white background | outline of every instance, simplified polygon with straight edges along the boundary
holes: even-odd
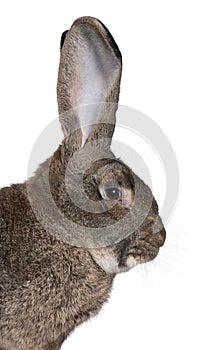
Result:
[[[156,349],[162,350],[199,349],[207,349],[206,330],[207,297],[206,278],[206,180],[206,157],[204,153],[206,145],[207,91],[207,10],[205,1],[163,1],[132,1],[122,2],[102,1],[32,1],[15,0],[1,3],[0,16],[0,88],[1,92],[0,117],[0,187],[26,179],[28,160],[33,144],[43,129],[57,116],[56,95],[56,84],[59,55],[59,42],[61,33],[68,28],[77,17],[89,15],[99,18],[109,29],[118,44],[123,56],[124,63],[120,103],[139,109],[156,121],[168,137],[177,155],[181,178],[180,198],[173,216],[167,226],[167,238],[166,243],[159,256],[155,261],[145,266],[139,266],[127,273],[117,276],[110,301],[104,307],[99,316],[79,327],[65,343],[61,350],[89,349],[93,350],[134,348],[143,350]],[[159,175],[159,164],[155,162],[155,169],[152,170],[153,190],[161,206],[163,197],[163,175]],[[147,158],[146,163],[152,168],[151,164]]]

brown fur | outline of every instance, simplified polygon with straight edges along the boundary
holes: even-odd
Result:
[[[66,337],[81,323],[98,313],[103,304],[108,299],[115,274],[130,268],[128,258],[133,256],[137,263],[145,262],[152,259],[158,254],[159,248],[164,242],[165,232],[161,220],[158,215],[158,208],[149,188],[135,175],[135,181],[139,186],[139,198],[142,205],[136,212],[136,216],[146,211],[146,219],[135,232],[119,242],[106,247],[88,248],[75,247],[61,238],[60,229],[57,223],[57,235],[51,234],[41,224],[35,215],[28,197],[28,188],[32,189],[38,201],[47,203],[51,200],[47,196],[45,179],[49,168],[49,180],[51,193],[56,205],[67,218],[86,227],[104,227],[120,220],[131,210],[117,203],[109,210],[103,213],[86,213],[75,205],[68,196],[65,186],[65,173],[68,162],[76,150],[80,148],[82,134],[79,127],[76,132],[69,134],[70,118],[62,121],[65,138],[52,157],[40,166],[35,176],[23,184],[13,185],[0,190],[0,350],[59,350]],[[61,55],[58,84],[58,97],[60,117],[65,112],[74,107],[73,97],[77,92],[77,80],[74,86],[73,80],[78,79],[77,64],[77,47],[84,38],[80,34],[84,29],[100,47],[101,53],[117,64],[105,96],[105,101],[118,102],[119,88],[121,73],[121,56],[113,39],[107,30],[98,20],[88,17],[78,19],[67,34]],[[113,176],[121,183],[123,188],[128,189],[134,198],[134,182],[131,170],[113,155],[108,145],[105,150],[106,158],[98,161],[89,166],[84,175],[84,184],[86,192],[94,202],[100,201],[100,194],[92,176],[96,175],[96,181],[107,181]],[[108,114],[115,124],[115,108],[109,109],[105,106],[99,116],[100,123],[94,127],[88,139],[90,141],[105,137],[111,138],[113,133],[114,125],[100,122]],[[108,261],[112,261],[111,272],[105,271],[104,266]],[[147,201],[152,199],[151,206],[147,209]],[[91,155],[86,153],[84,159],[89,160]],[[77,122],[75,114],[69,116]],[[79,189],[74,186],[74,194]],[[157,225],[157,231],[153,232]]]

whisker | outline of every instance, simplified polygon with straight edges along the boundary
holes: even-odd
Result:
[[[151,261],[147,262],[137,265],[136,270],[142,280],[142,284],[143,288],[147,291],[151,291],[155,288],[159,288],[160,283],[164,280],[166,274],[167,278],[170,276],[177,276],[181,274],[180,267],[183,263],[186,254],[191,246],[190,239],[188,235],[189,231],[187,227],[189,223],[182,223],[175,225],[171,225],[166,228],[167,234],[166,240],[163,246],[161,247],[157,257]],[[147,254],[148,249],[142,251]],[[144,247],[141,248],[144,249]]]

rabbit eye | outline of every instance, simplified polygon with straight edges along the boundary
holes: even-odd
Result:
[[[120,197],[120,192],[119,188],[115,187],[109,187],[111,188],[106,188],[105,191],[107,197],[112,200],[118,200]]]

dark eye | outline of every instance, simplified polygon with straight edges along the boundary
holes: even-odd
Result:
[[[112,200],[118,200],[120,197],[120,191],[118,187],[108,187],[110,188],[106,188],[105,191],[107,197]]]

